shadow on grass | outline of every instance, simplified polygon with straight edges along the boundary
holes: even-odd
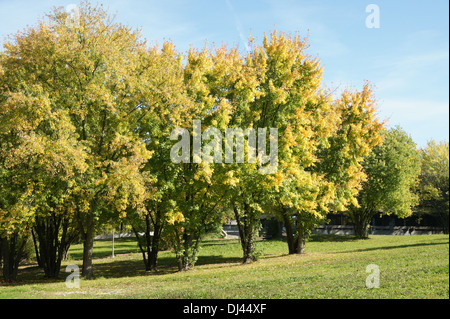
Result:
[[[355,241],[359,240],[359,238],[353,235],[346,235],[326,234],[313,234],[308,241],[311,242],[348,242]]]
[[[66,276],[64,272],[65,267],[61,267],[61,272],[59,278],[46,278],[44,275],[44,270],[36,265],[24,265],[19,267],[18,275],[17,276],[17,280],[13,282],[6,282],[0,277],[0,287],[10,287],[36,284],[49,283],[64,282]]]
[[[115,240],[115,253],[116,255],[128,253],[140,253],[140,251],[135,238],[131,237],[129,238],[120,238]],[[315,234],[310,237],[309,242],[345,242],[359,240],[355,236],[349,235]],[[93,259],[98,259],[111,257],[112,253],[112,244],[111,240],[96,240],[94,246]],[[213,246],[220,247],[234,245],[239,246],[240,250],[240,244],[239,239],[208,239],[202,241],[201,246],[204,247],[209,247]],[[82,246],[78,244],[73,246],[69,252],[69,259],[78,260],[82,260],[83,254],[83,250]],[[286,243],[286,238],[274,238],[272,239],[259,239],[254,242],[274,242],[278,241]],[[206,256],[200,258],[211,258]],[[216,257],[212,256],[213,260]]]
[[[158,271],[145,271],[144,263],[143,260],[126,260],[116,261],[112,260],[111,262],[103,263],[96,265],[94,263],[94,267],[95,276],[99,277],[108,278],[134,277],[137,276],[158,276],[176,273],[179,272],[178,269],[176,259],[173,257],[162,257],[158,259]],[[196,267],[204,265],[219,264],[227,264],[226,268],[231,264],[241,263],[242,258],[228,257],[218,256],[199,256],[195,266]]]
[[[139,258],[126,260],[119,260],[111,258],[98,259],[97,264],[94,259],[94,278],[117,278],[147,276],[161,276],[178,272],[177,262],[175,256],[158,257],[158,271],[146,271],[143,259]],[[10,283],[5,282],[0,279],[0,286],[18,286],[35,284],[60,283],[64,286],[65,280],[69,273],[65,273],[65,266],[61,267],[59,278],[45,278],[43,269],[33,264],[22,266],[19,270],[17,281]],[[243,258],[236,257],[225,257],[221,255],[210,255],[206,256],[199,256],[195,266],[215,264],[227,264],[224,266],[217,266],[218,268],[223,267],[229,267],[233,264],[239,265]],[[81,271],[81,263],[79,266]]]
[[[135,238],[119,238],[115,240],[114,251],[116,255],[128,253],[139,253],[140,251]],[[94,242],[93,259],[95,259],[111,257],[112,253],[112,240],[95,240]],[[82,260],[83,256],[83,249],[82,244],[75,244],[77,245],[72,245],[69,251],[69,259],[74,260]]]
[[[210,255],[208,256],[199,256],[196,265],[200,265],[219,264],[229,264],[238,263],[242,262],[242,257],[224,257],[221,255]]]
[[[398,249],[415,247],[426,246],[444,245],[448,245],[450,243],[446,242],[431,242],[427,243],[420,243],[412,244],[398,245],[390,246],[372,247],[360,249],[350,250],[340,251],[334,252],[337,254],[345,253],[362,252],[368,251],[385,250]]]
[[[307,241],[308,242],[340,242],[355,241],[359,240],[359,238],[353,235],[347,235],[325,234],[312,234]],[[286,242],[286,236],[283,235],[280,239],[280,237],[278,237],[267,239],[261,239],[257,241],[272,242],[280,241],[282,242]]]
[[[211,240],[204,240],[200,243],[202,247],[213,246],[232,245],[234,244],[239,245],[240,242],[239,239],[213,239]]]

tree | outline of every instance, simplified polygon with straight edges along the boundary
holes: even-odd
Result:
[[[176,168],[177,174],[173,182],[174,190],[172,198],[175,204],[169,224],[170,240],[177,256],[179,270],[188,270],[194,266],[197,259],[200,240],[206,232],[217,227],[223,220],[219,206],[225,198],[226,189],[222,186],[226,179],[222,156],[222,146],[219,150],[217,146],[222,145],[221,134],[227,126],[230,109],[229,103],[220,96],[221,85],[226,77],[226,57],[223,53],[223,48],[218,50],[214,53],[206,48],[202,50],[189,50],[186,58],[187,62],[184,68],[184,78],[185,96],[191,101],[180,110],[184,120],[178,128],[185,128],[189,134],[184,137],[191,146],[179,163],[172,163]],[[192,127],[190,134],[186,127]]]
[[[48,245],[44,243],[43,235],[40,231],[41,251],[46,275],[52,277],[57,276],[59,269],[56,255],[58,250],[68,250],[67,233],[60,234],[61,209],[63,201],[69,193],[70,177],[85,170],[83,150],[74,137],[75,129],[67,120],[67,112],[60,110],[52,110],[48,95],[39,82],[22,80],[27,76],[18,76],[22,72],[33,78],[32,72],[26,62],[22,65],[14,46],[7,42],[5,51],[0,56],[0,64],[2,72],[0,72],[0,146],[0,218],[2,222],[0,232],[2,236],[4,254],[9,260],[5,259],[4,276],[6,280],[14,280],[17,274],[18,259],[34,225],[40,229],[50,215],[59,221],[53,220],[51,232],[46,233],[46,243],[53,245],[51,253],[47,251]],[[64,219],[69,218],[68,214]]]
[[[341,98],[332,101],[331,93],[321,88],[322,70],[319,61],[306,54],[307,41],[297,36],[288,35],[274,31],[269,37],[265,37],[262,47],[255,46],[246,61],[247,72],[254,75],[247,82],[247,95],[235,95],[235,104],[239,106],[232,115],[241,126],[243,122],[253,128],[269,127],[277,129],[276,168],[271,174],[263,175],[258,173],[262,165],[240,164],[235,175],[238,181],[233,202],[244,251],[244,260],[252,260],[252,239],[256,233],[260,213],[264,211],[273,211],[286,225],[289,253],[303,253],[306,239],[315,225],[324,219],[326,212],[331,208],[335,210],[342,209],[351,202],[356,194],[362,177],[361,164],[364,156],[380,141],[379,132],[383,125],[376,118],[371,88],[367,83],[361,92],[344,91]]]
[[[211,127],[216,128],[225,135],[225,139],[220,139],[220,151],[225,148],[225,156],[214,151],[214,157],[219,160],[214,163],[202,163],[198,173],[192,172],[190,179],[194,178],[193,185],[197,185],[200,192],[194,188],[189,194],[196,194],[201,209],[200,218],[191,219],[212,228],[223,220],[220,212],[231,208],[238,223],[243,254],[243,261],[248,262],[255,259],[254,252],[254,239],[258,225],[261,207],[258,203],[257,192],[265,178],[259,171],[260,166],[250,159],[252,151],[248,142],[244,142],[246,130],[253,130],[253,138],[258,133],[256,122],[259,110],[251,109],[251,102],[262,93],[258,92],[258,74],[264,66],[254,64],[252,55],[242,56],[237,48],[228,49],[221,47],[207,55],[192,55],[192,66],[211,65],[210,69],[203,71],[207,80],[202,86],[197,72],[189,70],[191,83],[196,85],[197,89],[190,93],[204,100],[204,112],[202,116],[202,131],[204,132]],[[207,138],[203,146],[211,145]],[[194,177],[199,173],[201,179]],[[245,162],[245,151],[248,155]],[[186,167],[192,170],[192,165]],[[202,157],[210,155],[204,153]],[[233,146],[236,139],[236,147]]]
[[[448,233],[449,223],[449,146],[448,142],[443,142],[437,143],[433,140],[430,140],[425,147],[420,150],[421,160],[421,168],[420,181],[418,189],[420,200],[419,209],[424,212],[433,215],[437,217],[446,233]]]
[[[4,199],[0,205],[0,244],[3,279],[6,281],[15,281],[17,277],[19,264],[23,254],[26,243],[30,235],[30,221],[33,214],[33,209],[26,202],[27,197],[24,193],[18,200],[13,203],[7,203]],[[8,193],[11,194],[10,190]]]
[[[402,218],[409,217],[412,213],[412,208],[418,204],[418,197],[414,191],[417,184],[420,171],[420,155],[415,144],[409,135],[399,127],[395,127],[386,131],[383,144],[374,148],[370,154],[364,161],[364,171],[367,177],[358,196],[358,204],[352,206],[348,213],[352,221],[355,225],[355,234],[360,238],[368,238],[368,228],[370,221],[375,213],[386,214],[394,214]]]
[[[70,199],[64,202],[72,207],[84,245],[82,274],[87,278],[93,278],[92,260],[93,240],[96,221],[106,212],[113,211],[123,215],[129,206],[139,207],[145,197],[144,182],[139,173],[142,165],[152,155],[146,149],[139,136],[134,130],[138,118],[145,109],[143,92],[145,85],[139,77],[145,66],[146,47],[139,34],[113,20],[101,6],[93,7],[87,3],[81,3],[77,24],[70,23],[67,12],[59,8],[47,16],[48,22],[40,22],[37,26],[16,34],[12,40],[5,43],[5,51],[2,55],[2,66],[5,79],[3,106],[5,110],[4,118],[13,118],[19,111],[27,121],[27,129],[31,138],[44,139],[52,137],[54,127],[43,128],[50,123],[42,119],[43,115],[59,119],[58,129],[70,135],[68,149],[76,150],[80,154],[72,159],[84,169],[69,177]],[[23,123],[17,123],[15,131],[23,130]]]
[[[326,214],[331,210],[335,212],[341,211],[354,201],[364,175],[362,171],[362,161],[371,149],[380,142],[379,132],[383,124],[379,123],[375,115],[374,100],[370,86],[366,84],[361,92],[344,91],[339,99],[331,100],[329,93],[323,93],[319,103],[313,104],[311,109],[316,113],[310,129],[313,142],[302,152],[309,152],[310,163],[299,160],[300,170],[304,171],[303,176],[291,174],[281,182],[281,192],[275,197],[278,201],[273,210],[276,216],[285,223],[289,253],[296,253],[300,254],[304,252],[305,242],[312,230],[325,220]],[[298,147],[302,143],[295,143],[293,148]]]
[[[259,225],[259,217],[266,207],[277,207],[282,206],[299,208],[308,206],[307,200],[315,200],[298,193],[303,185],[305,191],[317,192],[314,185],[316,176],[304,170],[313,162],[311,149],[317,146],[314,134],[315,121],[320,124],[322,120],[319,109],[326,104],[318,103],[319,107],[313,108],[320,99],[319,88],[322,73],[319,62],[306,54],[307,42],[299,37],[274,31],[268,36],[264,37],[262,45],[257,45],[251,41],[252,50],[243,62],[244,77],[235,85],[236,93],[233,98],[236,108],[232,123],[235,127],[251,128],[257,133],[260,129],[273,130],[274,134],[261,149],[260,139],[266,140],[267,136],[258,134],[258,162],[237,165],[234,175],[239,181],[237,186],[233,186],[235,195],[232,200],[233,207],[240,232],[244,262],[254,261],[254,241]],[[274,155],[272,160],[267,164],[263,162],[259,152]],[[267,174],[261,174],[262,169],[267,170]],[[306,186],[309,182],[311,187]],[[246,90],[242,90],[243,85]]]
[[[22,160],[16,162],[17,158],[12,157],[12,149],[18,145],[18,132],[11,131],[9,134],[0,134],[0,252],[2,263],[3,279],[6,281],[14,281],[17,277],[19,263],[27,241],[31,233],[31,226],[35,210],[32,193],[36,184],[30,182],[31,178],[30,173],[27,169],[29,157],[25,156]],[[4,129],[9,123],[1,121],[4,109],[0,108],[0,123],[2,123],[0,129]]]
[[[148,195],[141,210],[131,212],[127,218],[138,240],[139,246],[142,253],[146,270],[157,270],[157,259],[164,230],[168,223],[180,218],[180,214],[177,210],[174,198],[176,181],[182,167],[170,160],[170,152],[173,143],[170,139],[171,132],[177,127],[184,127],[192,124],[191,118],[192,104],[186,93],[182,55],[176,52],[172,43],[166,41],[161,48],[154,46],[148,50],[146,58],[147,69],[140,75],[145,79],[146,87],[144,92],[146,109],[140,116],[137,123],[136,131],[145,143],[147,150],[151,151],[153,155],[142,168],[141,173],[147,175],[145,186]],[[144,232],[144,237],[138,234]]]

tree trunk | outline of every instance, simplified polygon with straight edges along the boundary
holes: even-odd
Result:
[[[182,271],[183,269],[183,256],[181,255],[177,255],[176,259],[177,258],[178,271]]]
[[[252,262],[256,260],[254,245],[255,229],[255,221],[251,220],[250,212],[246,208],[244,214],[246,217],[240,219],[238,208],[234,206],[235,217],[237,224],[239,232],[241,245],[243,250],[243,263],[248,263]]]
[[[50,278],[55,276],[55,262],[56,256],[53,255],[57,253],[54,249],[54,235],[55,231],[49,217],[49,219],[36,217],[36,221],[35,228],[38,237],[39,243],[39,254],[46,278]]]
[[[43,265],[41,261],[38,247],[37,242],[36,235],[32,228],[32,236],[35,252],[37,262],[39,267],[43,268]]]
[[[361,239],[367,239],[368,237],[369,225],[371,219],[373,215],[373,211],[369,209],[365,209],[363,210],[353,210],[352,213],[352,220],[354,224],[354,226],[355,236]]]
[[[286,235],[288,247],[288,253],[290,254],[294,254],[295,252],[295,240],[293,232],[293,227],[291,218],[288,215],[286,209],[283,209],[282,215],[286,231]]]
[[[157,271],[158,267],[157,260],[158,262],[158,255],[160,242],[162,227],[158,224],[157,223],[154,227],[154,232],[151,244],[151,248],[148,257],[149,270],[156,271]]]
[[[8,239],[4,238],[1,238],[0,241],[1,246],[0,248],[3,259],[2,269],[3,279],[6,281],[11,281],[10,274],[10,261],[9,254],[10,256],[9,250]]]
[[[256,258],[254,248],[254,241],[253,236],[249,236],[245,241],[244,244],[243,259],[243,263],[250,263],[256,260]]]
[[[181,267],[181,271],[188,271],[190,268],[190,258],[188,253],[186,252],[185,252],[182,257],[181,261],[182,261]]]
[[[441,208],[441,210],[439,210],[438,219],[439,223],[441,224],[442,230],[444,234],[449,234],[449,218],[448,209],[444,208]]]
[[[93,254],[94,232],[94,215],[92,211],[84,214],[85,217],[83,218],[80,211],[77,209],[76,213],[76,217],[78,222],[78,226],[81,237],[83,241],[83,255],[82,276],[87,279],[93,279],[93,269],[92,258]]]
[[[86,230],[83,235],[83,255],[82,276],[88,279],[93,279],[93,265],[92,260],[93,254],[94,232],[94,219],[92,213],[86,213]]]
[[[178,247],[184,247],[182,248],[178,248],[177,256],[178,270],[181,271],[187,271],[193,268],[196,262],[199,246],[200,239],[201,235],[200,232],[193,231],[189,234],[187,229],[184,229],[184,232],[182,236],[182,242],[178,243]]]
[[[146,251],[143,247],[141,242],[141,238],[140,238],[138,233],[136,229],[132,224],[131,226],[135,235],[136,239],[138,243],[138,245],[143,256],[143,261],[145,266],[145,270],[147,270],[149,269],[148,262],[146,255]]]
[[[302,224],[298,219],[297,221],[297,236],[295,248],[295,253],[298,254],[304,254],[305,242],[303,225]]]
[[[194,239],[194,233],[189,234],[187,233],[188,229],[184,229],[183,240],[184,250],[183,248],[182,263],[182,268],[181,270],[185,271],[190,270],[193,264],[193,260],[191,260],[191,246]]]
[[[133,231],[138,242],[139,247],[143,256],[143,259],[146,271],[157,271],[158,267],[157,260],[158,262],[158,254],[160,247],[161,237],[164,226],[163,213],[162,215],[160,211],[156,211],[154,218],[148,213],[145,217],[145,241],[142,240],[134,226],[132,226]],[[153,236],[151,236],[151,230],[153,224]]]
[[[3,248],[2,250],[3,240],[5,239],[1,238],[0,239],[0,269],[2,269],[3,265],[3,252],[2,254]]]
[[[27,238],[23,238],[20,240],[19,236],[16,234],[9,238],[1,238],[1,246],[3,262],[3,279],[8,282],[16,281],[17,277],[19,264],[22,256],[23,250],[26,244]]]
[[[37,257],[41,267],[43,267],[46,278],[56,278],[59,276],[62,260],[67,253],[74,236],[70,237],[68,233],[69,220],[60,215],[53,215],[46,217],[36,217],[33,234],[33,238]],[[40,245],[36,245],[38,241]]]
[[[158,255],[158,251],[152,248],[152,249],[148,258],[148,265],[147,270],[153,271],[157,271],[158,269],[157,261]]]
[[[284,208],[282,214],[286,230],[286,234],[289,254],[303,254],[305,247],[305,241],[307,234],[306,234],[308,226],[305,226],[305,221],[300,219],[302,218],[300,213],[296,213],[297,219],[294,223],[291,217],[288,213]],[[296,230],[296,234],[294,234],[294,229]]]
[[[359,238],[360,239],[367,239],[368,237],[368,225],[362,222],[355,224],[354,228],[355,234],[355,236]]]

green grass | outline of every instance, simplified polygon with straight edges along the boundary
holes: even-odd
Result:
[[[257,247],[261,253],[261,259],[251,264],[241,264],[241,247],[237,240],[211,239],[202,241],[199,259],[195,268],[187,272],[177,272],[174,254],[169,251],[160,251],[160,272],[146,272],[136,242],[130,239],[116,240],[115,258],[111,258],[111,241],[96,241],[94,249],[94,280],[81,280],[79,289],[66,288],[64,268],[69,264],[81,265],[82,245],[74,245],[70,251],[69,260],[65,261],[59,280],[48,280],[43,277],[43,271],[34,265],[24,266],[19,272],[18,282],[12,285],[0,284],[0,298],[231,298],[401,298],[449,298],[449,235],[397,236],[372,236],[367,240],[358,240],[351,236],[316,235],[307,243],[305,255],[286,255],[287,244],[281,240],[259,241]],[[366,289],[366,266],[374,263],[380,268],[380,288]]]

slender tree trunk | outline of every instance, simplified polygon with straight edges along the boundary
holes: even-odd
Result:
[[[51,222],[45,218],[41,218],[37,216],[36,218],[35,229],[38,237],[39,243],[39,254],[46,278],[52,277],[54,270],[52,269],[53,265],[53,260],[51,260],[52,254],[53,236],[52,236],[54,232],[51,226]]]
[[[1,254],[3,259],[2,268],[3,279],[6,281],[10,281],[10,267],[9,250],[8,239],[6,238],[1,238],[0,241],[0,245]]]
[[[142,240],[134,226],[132,226],[133,230],[138,241],[138,244],[142,254],[145,266],[146,271],[158,271],[158,254],[160,247],[161,237],[164,226],[163,214],[156,209],[155,216],[148,214],[145,217],[145,241]],[[153,235],[151,235],[151,230],[153,227]]]
[[[162,217],[158,212],[153,220],[150,215],[146,215],[145,232],[145,245],[142,245],[142,241],[135,227],[133,225],[132,227],[138,242],[139,247],[142,254],[146,272],[147,271],[158,271],[158,253],[160,248],[160,244],[161,236],[164,225],[163,221],[161,219]],[[151,234],[151,222],[153,226],[153,237]]]
[[[288,214],[287,213],[286,209],[283,209],[282,215],[286,231],[286,235],[288,247],[288,251],[290,255],[295,253],[295,237],[294,239],[292,220]]]
[[[45,218],[37,216],[35,222],[33,237],[37,257],[38,256],[40,264],[44,268],[45,277],[50,278],[56,278],[59,276],[62,260],[67,253],[74,236],[70,238],[68,234],[69,220],[61,216],[53,215]],[[38,241],[40,245],[36,245]]]
[[[16,281],[17,277],[19,264],[21,259],[26,242],[28,238],[21,238],[16,234],[8,238],[1,238],[1,246],[3,262],[3,279],[8,282]]]
[[[139,246],[141,252],[143,257],[143,261],[145,266],[145,270],[147,270],[149,269],[148,262],[146,255],[146,251],[143,247],[141,242],[141,238],[138,233],[135,227],[132,224],[132,228]]]
[[[178,268],[178,271],[182,271],[183,269],[183,257],[182,240],[180,235],[176,227],[173,228],[173,229],[175,237],[174,242],[174,248],[176,255],[177,264]]]
[[[183,239],[183,244],[184,248],[182,258],[182,270],[185,271],[190,270],[193,264],[193,260],[191,258],[191,246],[194,239],[194,234],[193,232],[189,234],[187,229],[184,230]]]
[[[156,271],[157,271],[158,267],[157,260],[158,262],[158,255],[162,230],[162,226],[157,222],[154,226],[154,233],[152,238],[151,247],[148,257],[149,263],[149,270]]]
[[[82,276],[88,279],[93,279],[93,265],[92,260],[93,254],[94,232],[94,219],[92,213],[86,213],[86,230],[83,235],[84,239],[83,244],[83,257]]]
[[[149,261],[151,253],[151,248],[152,238],[150,232],[151,232],[150,219],[149,215],[148,213],[145,217],[146,225],[145,233],[146,245],[146,250],[148,261],[146,269],[147,271],[150,270],[150,261]]]
[[[2,269],[3,265],[3,251],[2,247],[3,245],[3,241],[4,239],[0,237],[0,269]]]
[[[179,254],[178,254],[176,258],[177,258],[178,271],[182,271],[183,269],[183,256]]]
[[[256,259],[254,246],[255,232],[256,227],[255,226],[256,221],[252,220],[248,207],[244,207],[245,212],[243,214],[247,217],[242,218],[240,217],[238,209],[235,205],[234,207],[235,217],[239,231],[241,245],[243,250],[243,263],[249,263],[255,261]]]
[[[305,242],[303,225],[302,224],[298,219],[297,221],[297,238],[295,248],[295,253],[298,254],[304,254]]]
[[[69,238],[68,231],[69,223],[68,219],[63,219],[62,224],[62,230],[61,239],[57,248],[56,255],[57,253],[56,264],[55,270],[56,268],[55,277],[57,278],[59,275],[61,267],[61,263],[63,259],[66,255],[71,243],[71,239]]]
[[[153,247],[150,252],[148,260],[148,270],[155,271],[159,270],[158,269],[157,261],[158,255],[158,250]]]
[[[32,236],[35,252],[37,262],[39,267],[43,267],[41,260],[37,243],[36,235],[32,228]]]

